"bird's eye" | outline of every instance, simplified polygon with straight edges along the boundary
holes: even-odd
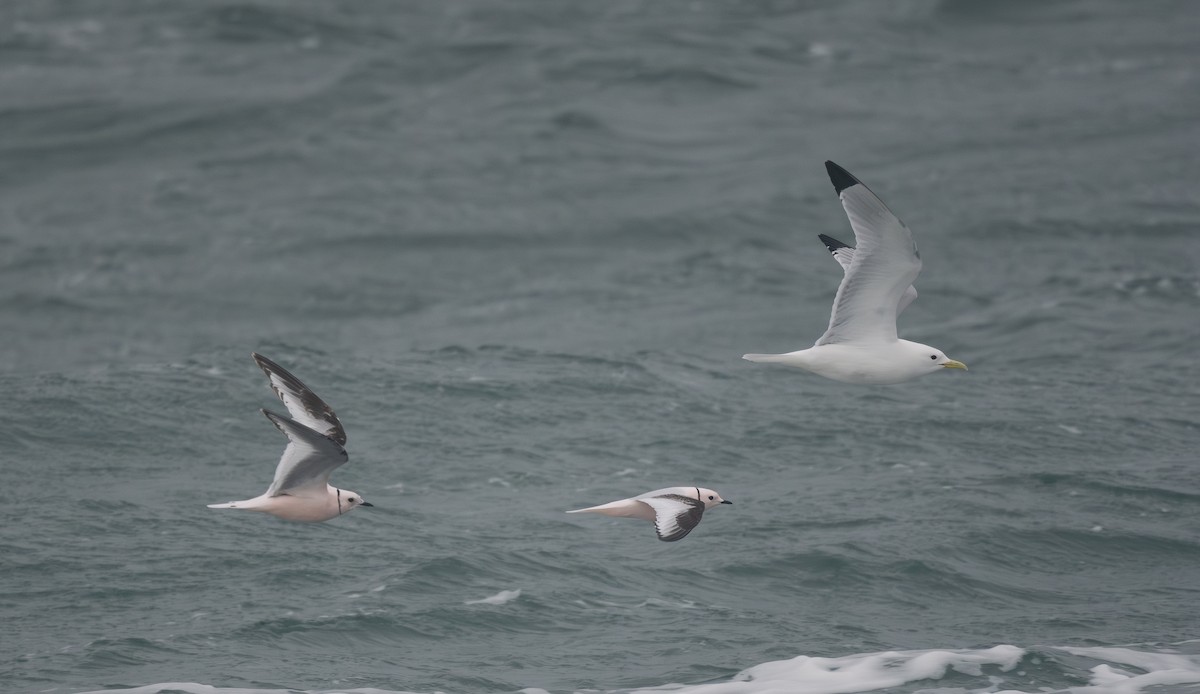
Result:
[[[711,495],[707,498],[710,500],[714,500],[714,496]]]
[[[931,360],[935,360],[937,359],[937,355],[932,355],[930,356]]]

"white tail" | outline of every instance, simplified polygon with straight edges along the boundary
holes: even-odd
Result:
[[[606,510],[613,507],[620,507],[624,500],[620,501],[614,502],[607,504],[597,506],[566,511],[566,513],[581,513],[585,512],[602,513],[606,513]]]
[[[781,362],[786,361],[787,354],[745,354],[741,357],[745,360],[753,362]]]
[[[650,507],[634,499],[623,499],[596,506],[568,511],[566,513],[576,513],[587,512],[600,514],[613,517],[632,517],[653,520],[654,512]]]

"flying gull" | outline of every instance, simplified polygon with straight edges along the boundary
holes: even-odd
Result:
[[[266,357],[255,353],[252,357],[269,378],[270,386],[286,407],[291,418],[263,409],[264,415],[290,440],[277,466],[273,482],[263,495],[246,500],[217,504],[209,504],[208,508],[230,508],[264,512],[287,520],[311,522],[321,522],[341,515],[359,506],[372,506],[357,493],[336,488],[328,484],[332,472],[347,462],[348,456],[344,448],[347,438],[341,423],[328,405],[291,373]]]
[[[695,487],[670,487],[597,506],[569,511],[566,513],[595,513],[615,517],[629,517],[653,522],[659,539],[668,542],[680,540],[691,532],[699,523],[705,510],[721,504],[732,504],[732,502],[722,499],[718,493],[710,489]]]
[[[860,181],[835,163],[826,160],[826,169],[846,212],[858,244],[854,249],[827,236],[820,237],[846,271],[834,301],[829,327],[811,348],[783,354],[746,354],[742,357],[748,361],[778,363],[804,369],[833,380],[861,384],[896,384],[943,369],[967,369],[963,363],[949,358],[938,348],[897,338],[896,317],[917,295],[912,285],[923,264],[909,229]]]

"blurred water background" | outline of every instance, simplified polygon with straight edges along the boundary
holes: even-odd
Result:
[[[917,0],[869,1],[366,2],[17,0],[0,5],[0,389],[7,403],[0,428],[0,690],[19,692],[210,692],[283,691],[484,692],[668,689],[690,692],[1195,691],[1200,678],[1200,354],[1200,5],[1190,2]],[[873,188],[912,228],[926,264],[900,334],[936,345],[972,368],[891,387],[855,387],[738,359],[742,353],[802,349],[823,332],[840,271],[815,235],[853,238],[821,163],[834,159]],[[264,490],[285,440],[256,410],[276,406],[250,351],[282,362],[334,406],[348,429],[351,461],[333,480],[377,505],[316,527],[203,507]],[[713,510],[685,541],[658,543],[650,525],[562,511],[684,483],[714,487],[736,505]]]

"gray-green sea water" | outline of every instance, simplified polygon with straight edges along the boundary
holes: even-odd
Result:
[[[1195,692],[1200,679],[1200,30],[1200,4],[1180,1],[616,2],[17,1],[0,4],[0,428],[0,692],[492,692],[668,689],[693,694],[858,692]],[[919,299],[901,317],[901,336],[937,346],[971,367],[889,387],[850,386],[739,356],[804,348],[823,332],[841,271],[816,236],[853,237],[821,162],[832,158],[863,180],[912,228],[924,260]],[[264,491],[286,440],[256,410],[278,406],[249,353],[258,350],[292,370],[335,408],[347,428],[351,460],[333,479],[376,505],[316,526],[204,507]],[[712,486],[728,499],[682,542],[660,543],[647,523],[562,513],[663,486]]]

